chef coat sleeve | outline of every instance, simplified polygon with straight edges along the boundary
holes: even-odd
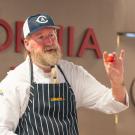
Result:
[[[73,66],[71,71],[69,71],[73,74],[72,77],[73,79],[71,80],[70,78],[71,82],[76,98],[77,103],[77,107],[84,107],[100,111],[108,114],[117,113],[122,111],[128,108],[129,104],[128,94],[126,92],[126,105],[120,102],[115,100],[112,94],[112,93],[111,89],[106,87],[106,86],[102,84],[98,81],[89,73],[81,66]]]
[[[23,100],[24,95],[20,95],[20,94],[17,88],[18,83],[16,79],[16,81],[11,77],[6,77],[0,84],[0,135],[15,135],[15,133],[14,133],[18,124],[20,116],[22,115],[21,112],[21,105],[24,103],[22,103],[24,99]]]

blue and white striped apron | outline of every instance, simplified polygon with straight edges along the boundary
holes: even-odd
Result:
[[[32,86],[30,92],[30,96],[29,100],[28,105],[25,112],[20,120],[15,133],[19,135],[79,135],[78,131],[77,122],[76,104],[75,97],[70,85],[67,80],[63,72],[59,66],[58,67],[64,77],[66,82],[65,83],[55,84],[38,84],[33,81],[33,67],[31,63],[31,84]]]

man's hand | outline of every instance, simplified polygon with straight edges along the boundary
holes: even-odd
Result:
[[[103,53],[103,58],[105,69],[110,80],[112,88],[112,93],[116,100],[120,101],[121,102],[125,103],[126,87],[125,89],[124,82],[124,61],[125,51],[123,50],[122,49],[120,53],[118,57],[115,52],[114,52],[110,54],[109,54],[106,52]]]

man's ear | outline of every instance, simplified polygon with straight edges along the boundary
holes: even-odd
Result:
[[[31,52],[32,47],[31,46],[28,39],[24,39],[24,45],[27,51],[30,52]]]

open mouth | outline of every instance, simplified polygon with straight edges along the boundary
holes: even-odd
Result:
[[[55,48],[45,48],[45,52],[56,52],[57,49]]]

